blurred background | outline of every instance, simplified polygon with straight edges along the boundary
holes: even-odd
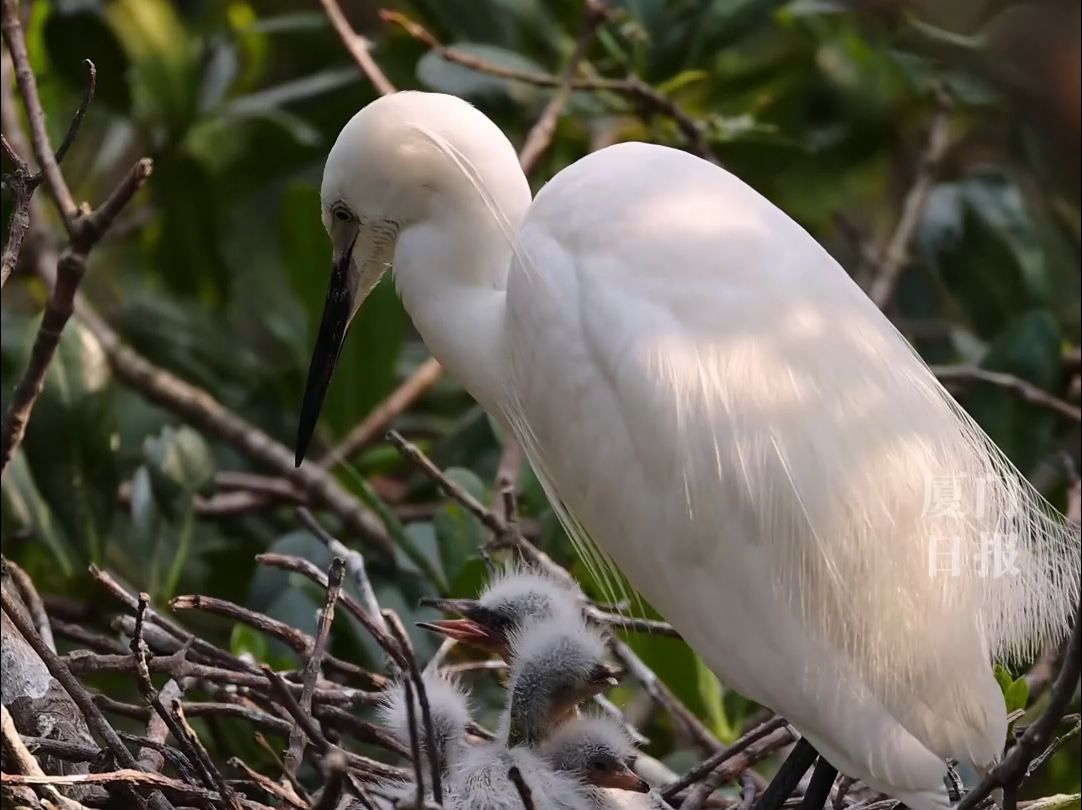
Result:
[[[642,139],[705,152],[758,189],[810,231],[867,288],[1013,462],[1064,512],[1077,489],[1080,316],[1080,5],[1078,1],[938,0],[607,0],[612,13],[591,38],[577,74],[584,79],[637,77],[678,112],[611,87],[572,91],[549,146],[529,173],[534,189],[582,155],[618,140]],[[328,281],[329,247],[320,221],[318,190],[324,157],[345,120],[377,95],[314,0],[39,0],[27,4],[27,39],[54,143],[58,143],[84,91],[86,57],[97,65],[97,94],[63,169],[78,199],[100,201],[140,155],[154,158],[154,176],[93,255],[82,291],[125,342],[155,364],[204,389],[252,424],[291,447],[304,376]],[[101,597],[86,573],[89,562],[105,566],[161,605],[180,592],[228,598],[312,632],[322,595],[287,585],[286,573],[257,568],[252,556],[268,549],[300,554],[325,568],[330,554],[299,525],[294,506],[304,499],[281,476],[116,379],[97,338],[75,319],[66,330],[26,437],[2,482],[3,553],[26,567],[52,604],[90,618]],[[582,0],[342,0],[340,7],[394,86],[456,93],[478,105],[520,146],[555,90],[499,76],[500,69],[559,77],[574,50],[584,15]],[[341,484],[381,512],[396,554],[368,556],[379,600],[411,622],[432,616],[414,607],[421,595],[473,595],[483,580],[481,524],[422,480],[379,434],[331,469]],[[332,447],[428,359],[388,281],[365,304],[340,361],[310,457]],[[498,431],[458,385],[442,377],[392,422],[470,492],[490,503],[503,443]],[[739,735],[757,708],[727,692],[679,641],[633,634],[627,640],[682,700],[724,741]],[[3,292],[0,378],[4,409],[26,362],[47,289],[33,269],[33,243]],[[679,772],[697,759],[695,751],[632,680],[614,695],[650,741],[645,750]],[[523,525],[530,538],[592,587],[529,472],[518,482]],[[291,652],[241,626],[198,615],[183,620],[236,652],[295,668]],[[1027,788],[1032,795],[1080,791],[1077,738]],[[335,653],[378,668],[382,658],[362,631],[340,620],[332,636]],[[261,761],[248,729],[224,722],[210,744]],[[479,70],[449,62],[432,46],[436,41],[497,70]],[[102,679],[99,688],[135,694],[131,679]],[[43,205],[39,224],[55,236],[62,230]],[[5,122],[15,114],[5,67]],[[331,528],[353,542],[332,513],[321,513]],[[434,650],[432,639],[416,636],[422,659]],[[491,675],[476,684],[496,694]],[[4,223],[12,205],[4,189]]]

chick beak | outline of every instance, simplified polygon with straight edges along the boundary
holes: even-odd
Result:
[[[426,598],[419,600],[420,606],[435,608],[445,613],[454,614],[462,618],[417,623],[418,627],[446,636],[460,642],[489,650],[497,649],[502,646],[502,641],[483,621],[484,610],[475,600],[467,599]]]
[[[650,784],[626,767],[618,771],[606,773],[598,778],[598,786],[639,793],[647,793],[651,790]]]
[[[625,669],[621,667],[610,665],[599,665],[591,675],[588,681],[590,690],[594,694],[599,694],[610,688],[617,686],[626,673]]]
[[[456,641],[478,647],[491,648],[495,642],[488,630],[481,625],[469,619],[462,618],[458,619],[441,620],[430,622],[417,622],[416,626],[423,629],[443,635]]]

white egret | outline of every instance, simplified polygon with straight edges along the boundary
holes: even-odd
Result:
[[[328,157],[322,184],[322,215],[334,249],[331,283],[302,407],[296,450],[301,461],[348,324],[367,295],[390,266],[404,305],[430,350],[486,409],[513,429],[570,535],[583,549],[596,542],[729,687],[787,717],[834,767],[920,810],[947,805],[944,757],[986,766],[1000,756],[1006,729],[1004,705],[990,661],[1028,652],[1065,632],[1079,594],[1079,542],[946,392],[914,351],[837,263],[795,222],[731,173],[685,153],[655,145],[623,143],[597,151],[560,172],[533,199],[508,138],[486,117],[460,98],[406,91],[373,101],[346,124]]]

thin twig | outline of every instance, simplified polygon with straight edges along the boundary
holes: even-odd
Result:
[[[149,745],[145,745],[138,752],[138,761],[142,769],[148,771],[160,771],[164,765],[164,757],[160,750]],[[145,737],[149,740],[163,744],[169,733],[169,728],[161,715],[154,711],[148,718]],[[179,700],[183,697],[183,692],[178,682],[171,678],[158,693],[159,699],[165,701]]]
[[[180,595],[171,599],[170,606],[175,610],[200,610],[229,618],[247,625],[284,643],[307,661],[311,660],[317,639],[290,625],[229,601],[202,595]],[[372,673],[353,663],[324,653],[322,662],[344,676],[358,680],[370,686],[380,686],[384,680],[382,676]]]
[[[84,59],[83,63],[87,70],[87,79],[82,99],[69,125],[67,132],[55,152],[55,160],[58,165],[62,163],[67,153],[77,138],[83,120],[95,95],[97,74],[95,64],[89,59]]]
[[[718,752],[723,750],[723,746],[717,738],[645,663],[625,642],[613,636],[609,642],[614,655],[641,684],[650,696],[667,711],[678,724],[685,729],[694,742],[704,751]]]
[[[185,746],[194,752],[196,761],[202,763],[208,771],[212,781],[225,804],[231,810],[241,810],[241,803],[239,798],[233,790],[226,782],[196,733],[188,722],[184,712],[183,705],[178,699],[171,702],[171,714],[179,728],[178,743],[183,739]],[[176,737],[178,732],[173,732]]]
[[[221,794],[191,785],[158,773],[145,772],[129,768],[101,773],[32,776],[0,773],[0,781],[5,784],[22,785],[91,785],[119,786],[130,789],[148,790],[155,792],[166,790],[181,799],[205,802],[213,806],[221,806],[223,799]],[[239,806],[243,810],[268,810],[265,805],[245,799]]]
[[[213,790],[218,788],[210,770],[200,756],[199,751],[190,746],[181,728],[162,702],[160,694],[153,686],[147,661],[148,649],[143,637],[144,620],[149,602],[149,596],[141,591],[138,597],[133,634],[131,638],[130,648],[135,658],[135,671],[138,687],[146,705],[154,710],[155,715],[168,730],[172,732],[178,744],[184,748],[191,764],[196,770],[207,788]],[[176,694],[170,696],[172,701],[179,702],[179,689]],[[176,654],[183,659],[184,650]]]
[[[360,622],[365,629],[396,664],[400,668],[404,669],[408,667],[406,658],[396,641],[384,628],[384,622],[374,618],[346,592],[340,592],[339,599],[343,607]],[[304,575],[321,587],[327,588],[327,578],[320,569],[309,561],[295,556],[272,553],[257,554],[256,561],[261,564],[296,572]]]
[[[597,0],[588,0],[573,51],[561,76],[556,91],[549,100],[540,116],[529,131],[518,156],[523,172],[529,174],[551,143],[558,121],[566,106],[571,94],[571,86],[577,72],[593,40],[596,29],[609,15],[608,10]]]
[[[30,140],[36,160],[45,178],[52,197],[71,237],[75,237],[79,210],[62,175],[55,155],[49,141],[44,112],[40,99],[18,11],[18,0],[3,0],[0,9],[0,26],[15,68],[16,82],[26,109],[30,132]]]
[[[268,795],[280,800],[296,810],[304,810],[308,805],[300,800],[291,788],[284,787],[268,777],[256,771],[237,756],[232,756],[227,763],[232,767],[242,771],[248,779],[253,782]]]
[[[509,529],[506,521],[479,501],[462,487],[448,478],[422,451],[396,431],[392,430],[387,433],[387,439],[411,462],[443,490],[445,494],[458,502],[487,528],[498,536],[505,535]]]
[[[600,77],[575,78],[570,83],[571,89],[615,93],[637,101],[649,110],[671,118],[684,137],[689,151],[706,160],[717,162],[707,142],[704,126],[668,97],[633,74],[624,79],[612,79]],[[496,77],[542,87],[560,87],[561,78],[553,75],[519,70],[496,64],[463,51],[442,45],[438,39],[417,22],[398,12],[381,9],[380,16],[384,21],[398,25],[445,60]]]
[[[45,775],[37,761],[24,744],[6,706],[0,706],[0,729],[6,761],[20,773],[30,776],[44,777]],[[63,810],[86,810],[82,804],[63,795],[52,785],[41,785],[35,792],[44,799],[51,801]]]
[[[413,681],[406,673],[402,679],[402,684],[406,713],[406,720],[410,751],[410,756],[414,772],[415,806],[420,807],[424,806],[425,790],[424,766],[422,760],[422,751],[416,719],[416,714]]]
[[[423,680],[409,636],[397,614],[392,611],[386,610],[383,615],[387,628],[398,643],[407,661],[408,678],[413,684],[421,711],[423,728],[426,740],[427,755],[429,762],[433,799],[438,805],[443,803],[443,794],[441,778],[442,765],[429,702]]]
[[[125,206],[150,175],[152,166],[151,161],[145,158],[137,162],[127,177],[99,209],[84,216],[89,236],[75,238],[61,254],[56,267],[56,281],[47,300],[44,314],[32,347],[30,360],[16,387],[0,427],[0,473],[4,469],[21,443],[33,409],[44,387],[46,374],[58,347],[63,330],[74,311],[75,297],[86,271],[88,253],[108,228],[117,212]]]
[[[439,380],[443,372],[442,366],[433,358],[429,358],[416,369],[409,377],[381,402],[337,444],[329,450],[316,463],[321,467],[329,469],[341,461],[348,460],[373,441],[381,438],[397,417],[409,408]]]
[[[372,57],[369,51],[368,42],[354,31],[335,0],[320,0],[325,13],[339,37],[361,70],[381,96],[395,92],[395,88]]]
[[[50,650],[56,653],[56,646],[50,621],[40,595],[26,571],[14,562],[5,559],[6,569],[32,619],[40,637]]]
[[[138,763],[115,731],[95,704],[88,691],[81,685],[58,655],[50,649],[37,633],[32,622],[6,588],[0,588],[0,603],[4,612],[41,659],[52,676],[68,694],[82,713],[88,727],[98,741],[108,748],[118,763],[127,768],[138,768]],[[155,802],[156,807],[160,810],[169,810],[164,804]]]
[[[774,717],[756,726],[731,744],[718,751],[665,787],[662,792],[663,797],[670,799],[686,788],[702,779],[711,772],[716,770],[720,765],[746,749],[756,742],[778,730],[787,728],[787,721],[781,717]]]
[[[1052,411],[1074,422],[1082,422],[1082,409],[1019,377],[1012,374],[985,369],[971,365],[932,366],[932,370],[941,382],[948,386],[951,382],[964,383],[984,383],[1008,390],[1027,402]]]
[[[359,591],[364,604],[370,616],[387,632],[387,627],[381,612],[375,592],[368,577],[364,556],[358,551],[348,547],[328,532],[309,510],[303,507],[298,509],[298,515],[307,529],[335,555],[345,560],[346,567]]]
[[[312,697],[321,670],[321,666],[333,620],[335,607],[342,584],[345,567],[342,558],[334,557],[327,572],[328,585],[324,605],[319,617],[314,644],[305,665],[299,704],[303,710],[310,712],[312,707]],[[295,724],[290,733],[288,746],[284,762],[284,770],[295,776],[303,758],[305,743],[305,736],[302,730]]]
[[[1003,788],[1005,804],[1013,803],[1017,789],[1027,775],[1030,765],[1053,741],[1056,730],[1074,695],[1082,669],[1082,603],[1080,603],[1075,619],[1074,626],[1059,674],[1051,690],[1046,708],[1040,717],[1026,729],[1015,745],[975,788],[968,793],[957,806],[956,810],[975,810],[997,788]]]
[[[914,179],[903,201],[900,217],[885,247],[882,251],[869,290],[869,297],[882,309],[886,309],[890,304],[902,273],[908,262],[910,244],[923,215],[930,191],[949,149],[950,115],[953,105],[943,90],[936,93],[934,112]]]

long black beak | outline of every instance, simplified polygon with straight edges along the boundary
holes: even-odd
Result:
[[[304,458],[322,406],[344,339],[352,312],[353,288],[350,272],[353,243],[336,260],[332,267],[330,283],[318,335],[310,363],[300,413],[295,448],[295,463],[298,468]]]

